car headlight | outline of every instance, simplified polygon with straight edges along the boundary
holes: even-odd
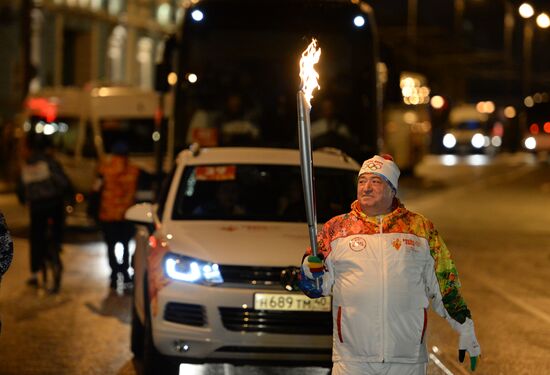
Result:
[[[485,139],[483,135],[481,133],[477,133],[472,136],[471,141],[472,146],[478,149],[482,148],[483,147],[485,143]]]
[[[204,261],[190,257],[185,256],[172,253],[168,253],[164,259],[164,266],[166,274],[170,279],[192,283],[209,285],[223,283],[223,279],[220,272],[218,264]]]
[[[535,138],[533,137],[529,137],[524,140],[524,145],[526,149],[532,150],[536,149],[537,143]]]
[[[443,144],[446,148],[450,149],[454,147],[456,144],[457,143],[456,139],[454,135],[450,133],[447,133],[443,138]]]

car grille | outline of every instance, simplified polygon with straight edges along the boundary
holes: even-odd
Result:
[[[289,334],[332,335],[332,317],[330,312],[307,312],[258,310],[238,308],[220,307],[219,309],[224,327],[231,331],[258,332]]]
[[[281,272],[286,268],[282,267],[263,267],[243,266],[221,265],[220,268],[223,279],[225,283],[231,283],[255,285],[280,285]]]
[[[166,305],[164,312],[164,319],[167,321],[194,326],[205,326],[206,324],[205,310],[203,306],[199,305],[178,303],[171,302]]]

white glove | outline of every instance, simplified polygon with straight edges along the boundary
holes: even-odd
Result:
[[[453,324],[454,328],[459,332],[459,361],[462,362],[464,361],[466,351],[468,352],[470,359],[470,365],[471,371],[475,370],[477,363],[478,356],[481,354],[481,349],[475,334],[474,325],[473,321],[469,318],[467,318],[463,324]]]

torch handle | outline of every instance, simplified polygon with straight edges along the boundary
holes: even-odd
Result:
[[[302,179],[304,193],[304,197],[309,233],[310,243],[313,255],[317,256],[317,224],[313,170],[310,129],[310,119],[309,115],[310,107],[304,95],[303,91],[300,90],[297,96],[299,143]]]

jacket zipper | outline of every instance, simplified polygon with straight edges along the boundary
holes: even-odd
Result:
[[[385,253],[382,245],[383,243],[382,239],[383,229],[382,223],[383,217],[379,215],[377,218],[379,226],[379,249],[382,260],[382,269],[381,276],[382,280],[381,285],[382,299],[382,303],[380,311],[381,315],[380,317],[381,327],[381,349],[380,354],[381,358],[381,362],[385,362],[384,353],[385,355],[385,322],[384,318],[385,314],[386,298],[385,288],[386,268],[386,264]]]

